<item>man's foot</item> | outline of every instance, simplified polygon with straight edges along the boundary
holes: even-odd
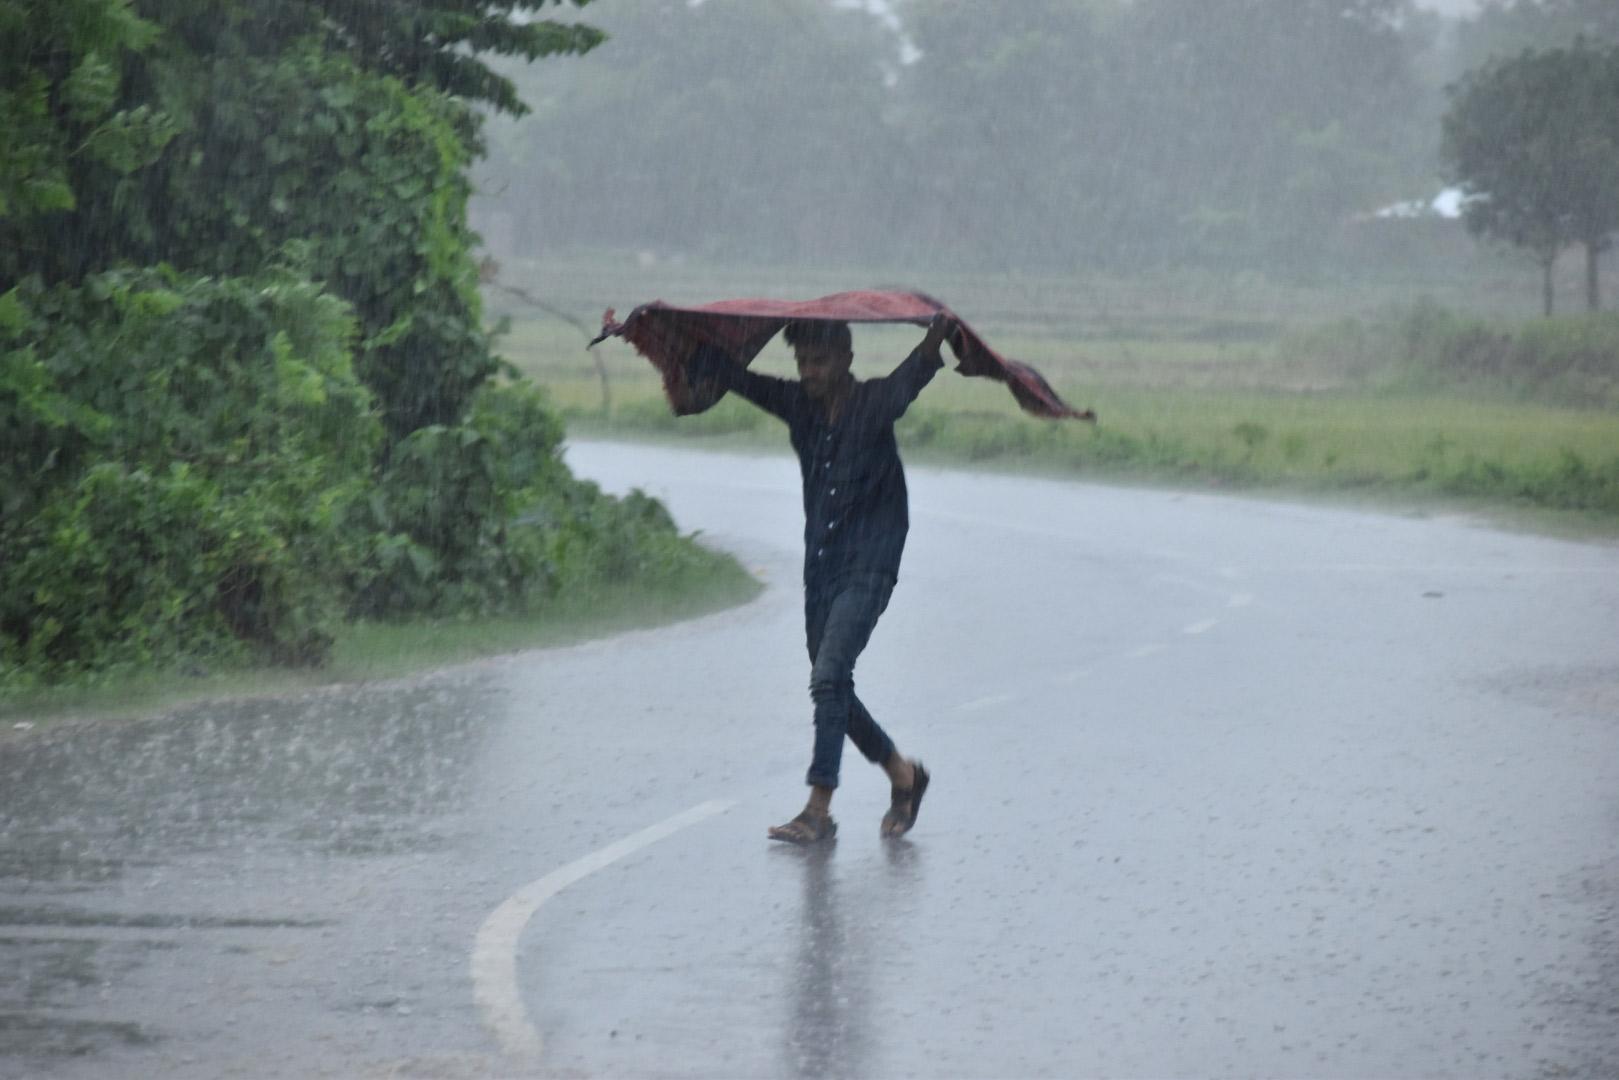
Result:
[[[788,823],[768,829],[768,834],[771,839],[799,845],[807,845],[833,839],[837,831],[837,824],[829,814],[819,814],[806,809]]]
[[[930,775],[919,761],[912,760],[911,764],[913,779],[909,788],[891,787],[891,806],[884,816],[881,827],[881,836],[885,838],[896,838],[905,834],[914,826],[922,800],[930,781]]]

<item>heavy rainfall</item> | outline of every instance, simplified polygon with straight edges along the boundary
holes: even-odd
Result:
[[[1619,4],[1589,0],[0,0],[0,1076],[1614,1077],[1619,1071],[1619,285]]]

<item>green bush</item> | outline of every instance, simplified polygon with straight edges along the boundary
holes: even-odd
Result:
[[[105,461],[88,469],[69,497],[55,501],[17,538],[18,558],[11,570],[27,591],[4,597],[9,623],[19,631],[2,639],[7,661],[34,675],[59,676],[80,671],[259,655],[283,664],[311,664],[320,661],[331,639],[327,627],[334,612],[326,584],[303,560],[311,554],[289,535],[289,514],[260,490],[230,493],[181,463],[158,475]]]
[[[397,617],[412,613],[471,615],[523,611],[550,587],[554,575],[545,562],[542,543],[530,531],[513,525],[520,512],[572,482],[560,458],[562,427],[540,390],[526,384],[486,384],[475,398],[467,423],[421,427],[394,447],[375,491],[355,507],[357,525],[367,534],[368,554],[351,583],[353,615],[372,617]]]
[[[0,544],[7,556],[0,586],[0,688],[83,679],[134,667],[255,660],[286,664],[320,663],[340,617],[533,613],[558,596],[635,580],[668,587],[714,570],[714,557],[681,537],[662,505],[639,492],[619,501],[570,476],[560,457],[563,429],[541,391],[527,384],[484,384],[462,424],[419,427],[374,465],[384,439],[370,395],[354,375],[348,352],[354,329],[345,304],[312,284],[283,278],[209,280],[160,270],[95,275],[78,289],[30,281],[0,297]]]
[[[585,594],[602,587],[633,580],[643,580],[664,585],[695,581],[714,568],[716,556],[681,537],[666,509],[657,500],[636,489],[621,499],[606,495],[592,482],[573,480],[554,488],[535,511],[536,535],[541,541],[556,595]]]
[[[93,275],[80,289],[26,282],[0,300],[0,505],[0,547],[7,552],[7,572],[0,584],[0,681],[52,680],[132,663],[163,663],[185,655],[251,653],[281,663],[317,663],[330,639],[328,626],[342,611],[340,581],[365,551],[344,524],[348,506],[364,489],[380,434],[368,393],[354,376],[347,351],[354,329],[343,304],[310,284],[279,278],[209,280],[159,270]]]
[[[635,581],[668,586],[713,570],[713,556],[682,538],[663,505],[638,490],[619,500],[570,475],[560,457],[563,430],[542,392],[527,384],[488,384],[479,392],[466,425],[423,427],[398,445],[377,490],[356,505],[369,552],[354,582],[353,615],[388,619],[414,613],[461,617],[534,613],[565,594],[586,593],[602,585]]]
[[[1603,464],[1589,462],[1572,451],[1566,450],[1551,460],[1514,465],[1471,455],[1436,477],[1437,486],[1448,493],[1472,496],[1505,497],[1535,506],[1610,514],[1619,513],[1619,455]]]

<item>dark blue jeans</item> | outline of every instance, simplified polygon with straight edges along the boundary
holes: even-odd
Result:
[[[853,669],[891,595],[895,580],[884,573],[850,575],[826,586],[808,585],[805,598],[806,641],[811,664],[810,694],[814,705],[815,740],[812,761],[806,777],[807,784],[836,788],[838,784],[844,737],[848,737],[869,761],[885,767],[894,750],[893,743],[854,693]]]

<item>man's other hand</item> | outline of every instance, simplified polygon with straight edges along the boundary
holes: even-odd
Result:
[[[941,343],[948,340],[952,342],[952,348],[955,348],[954,341],[957,325],[957,321],[945,312],[937,312],[928,324],[926,334],[919,348],[926,353],[937,357]]]

